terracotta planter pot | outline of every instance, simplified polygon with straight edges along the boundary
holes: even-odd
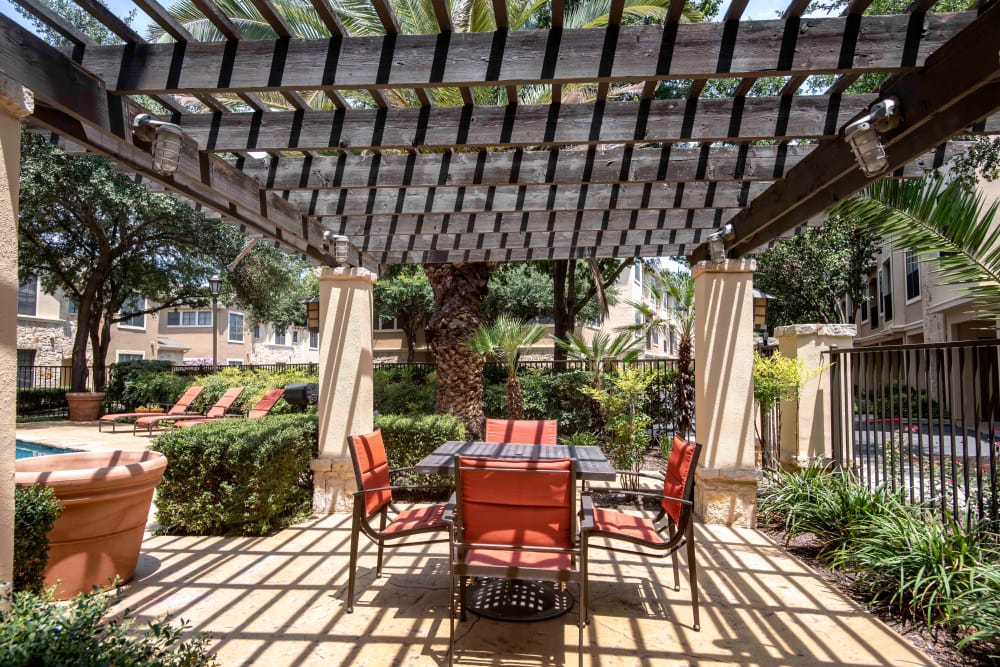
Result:
[[[102,392],[67,392],[66,397],[69,409],[69,419],[72,421],[92,421],[97,419],[100,414],[102,401],[106,395]]]
[[[85,452],[25,458],[16,461],[15,483],[19,486],[41,484],[51,487],[65,508],[48,535],[50,546],[49,561],[45,576],[45,588],[60,584],[55,593],[58,599],[66,599],[78,593],[109,585],[116,575],[124,581],[130,580],[134,573],[155,487],[161,479],[168,460],[162,453],[149,451],[108,451],[104,452]]]

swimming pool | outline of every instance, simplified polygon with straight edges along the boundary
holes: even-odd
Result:
[[[16,459],[55,454],[61,454],[75,452],[80,450],[64,448],[60,448],[17,440],[16,443]]]

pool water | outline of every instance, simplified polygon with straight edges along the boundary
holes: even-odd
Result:
[[[60,448],[17,440],[16,443],[16,459],[18,459],[55,454],[61,454],[74,452],[79,450]]]

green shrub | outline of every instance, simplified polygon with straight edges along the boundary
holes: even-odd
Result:
[[[380,414],[375,417],[375,427],[381,429],[389,463],[392,468],[412,466],[445,442],[465,439],[465,427],[454,415],[402,415]]]
[[[150,448],[165,454],[169,461],[163,480],[157,490],[157,519],[161,526],[158,532],[167,534],[262,535],[286,526],[308,515],[311,507],[312,487],[310,461],[316,454],[318,433],[316,416],[307,414],[295,414],[248,420],[221,420],[188,429],[174,429],[159,436]]]
[[[433,366],[413,366],[404,365],[375,368],[373,375],[374,407],[379,413],[392,414],[433,414],[435,409],[437,378]]]
[[[173,362],[161,360],[136,360],[113,363],[108,366],[108,380],[104,387],[105,397],[104,406],[123,405],[128,411],[142,403],[126,403],[124,397],[126,386],[130,381],[141,375],[155,373],[170,373]]]
[[[559,434],[569,435],[579,431],[592,431],[590,399],[583,393],[582,388],[590,385],[590,373],[580,370],[570,370],[559,372],[532,368],[526,370],[521,378],[521,386],[524,397],[526,419],[556,419],[559,423]]]
[[[180,637],[187,625],[173,626],[167,620],[150,623],[147,629],[137,632],[127,610],[120,621],[103,621],[114,599],[106,595],[95,594],[78,596],[68,603],[54,603],[50,594],[40,596],[20,591],[12,596],[10,610],[0,612],[0,664],[9,667],[50,666],[103,667],[109,665],[136,667],[197,667],[217,665],[215,658],[207,653],[207,640],[199,637],[181,642]]]
[[[17,403],[16,408],[18,419],[27,418],[33,416],[44,415],[65,410],[68,406],[65,396],[68,390],[66,387],[54,387],[50,388],[25,388],[17,390]]]
[[[48,562],[49,546],[47,535],[62,512],[62,506],[52,488],[41,484],[28,487],[15,487],[13,588],[17,591],[41,592],[44,579],[44,572]]]
[[[192,383],[191,379],[171,372],[157,372],[155,373],[142,373],[131,378],[125,382],[125,387],[121,395],[121,402],[129,411],[139,406],[151,406],[163,404],[173,404]]]
[[[651,420],[642,410],[650,377],[638,368],[618,368],[610,375],[604,389],[585,387],[581,389],[585,395],[593,397],[600,405],[605,422],[605,451],[615,469],[639,472],[651,440],[648,428]],[[627,486],[637,485],[638,479],[623,479]]]

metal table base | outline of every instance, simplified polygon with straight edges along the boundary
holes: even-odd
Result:
[[[560,589],[558,585],[552,582],[494,578],[483,578],[466,589],[466,609],[480,616],[502,621],[523,622],[543,620],[556,617],[568,612],[574,604],[574,598],[567,589]]]

